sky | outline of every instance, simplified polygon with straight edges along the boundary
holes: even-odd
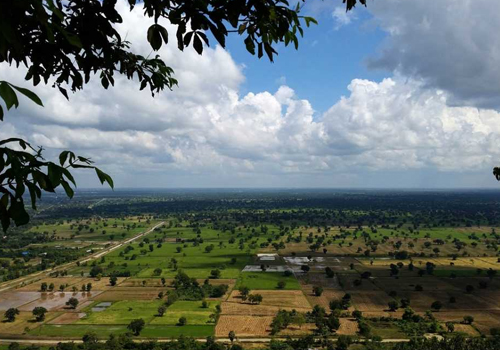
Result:
[[[280,45],[275,63],[249,55],[237,34],[230,37],[225,50],[212,41],[201,57],[190,48],[181,53],[173,43],[162,47],[159,54],[174,70],[180,86],[152,97],[148,91],[139,91],[138,83],[117,75],[114,87],[104,91],[97,78],[67,100],[49,85],[32,88],[45,102],[43,108],[23,99],[19,109],[8,113],[0,128],[0,138],[21,137],[35,145],[44,146],[47,159],[57,159],[57,154],[67,149],[93,159],[98,166],[113,177],[116,187],[189,187],[424,188],[498,188],[499,184],[492,175],[492,167],[500,165],[500,43],[500,0],[413,0],[368,0],[367,8],[360,6],[347,14],[341,0],[306,0],[303,12],[318,19],[319,24],[306,29],[298,50]],[[124,22],[116,28],[132,43],[133,52],[148,55],[151,51],[145,35],[152,20],[144,18],[140,7],[130,12],[125,0],[117,0]],[[30,82],[24,81],[25,69],[10,67],[4,63],[0,65],[0,78],[31,89]],[[95,174],[78,171],[76,176],[79,187],[99,187]],[[162,22],[172,34],[176,28]]]

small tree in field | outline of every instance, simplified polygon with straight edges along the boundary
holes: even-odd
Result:
[[[469,315],[463,317],[463,322],[466,324],[472,324],[474,321],[474,317]]]
[[[240,294],[241,297],[243,301],[247,300],[248,296],[250,292],[250,289],[248,287],[244,286],[240,286],[239,290]]]
[[[117,284],[118,278],[115,276],[111,276],[109,280],[111,286],[115,286]]]
[[[371,328],[368,323],[361,321],[363,322],[358,322],[359,334],[367,338],[370,337],[371,333]]]
[[[47,309],[43,307],[35,307],[32,312],[33,316],[35,316],[35,318],[37,322],[41,322],[45,319],[45,315],[47,311]]]
[[[286,286],[286,282],[284,281],[279,281],[277,284],[277,288],[280,289],[284,289]]]
[[[248,296],[248,300],[253,304],[260,304],[262,302],[263,298],[261,294],[251,294]]]
[[[187,324],[187,320],[186,317],[180,317],[178,321],[178,325],[181,326],[183,326]]]
[[[99,340],[99,339],[96,333],[94,332],[87,332],[82,338],[83,343],[87,345],[93,344],[97,344]]]
[[[450,333],[454,331],[455,327],[453,323],[451,322],[446,322],[446,327],[448,331],[449,333],[450,331]]]
[[[303,313],[297,313],[292,319],[292,323],[297,325],[301,329],[304,324],[306,323],[306,319]]]
[[[233,342],[236,337],[235,333],[234,331],[230,331],[228,335],[229,340],[230,338],[231,343],[233,343]]]
[[[358,320],[359,320],[363,318],[363,315],[361,311],[357,310],[356,310],[352,312],[352,316]]]
[[[75,308],[77,307],[79,303],[78,299],[77,299],[73,297],[71,297],[66,303],[66,305],[73,309],[77,309]]]
[[[340,335],[337,341],[336,348],[338,350],[347,350],[352,343],[353,341],[351,337],[352,336],[344,335]]]
[[[431,308],[436,311],[438,311],[442,308],[443,304],[439,301],[436,301],[431,304]]]
[[[213,279],[219,279],[221,276],[221,271],[218,269],[213,269],[215,270],[211,270],[210,274],[210,278]]]
[[[164,315],[167,310],[166,306],[165,305],[161,305],[160,307],[159,305],[157,312],[158,312],[158,316],[163,317],[161,316],[165,316]]]
[[[145,321],[142,319],[136,319],[132,321],[131,321],[127,327],[127,329],[128,329],[133,332],[135,336],[141,335],[140,334],[145,325]]]
[[[19,311],[17,308],[9,308],[9,309],[5,311],[4,315],[5,319],[9,322],[14,322],[17,315],[19,315],[20,312]]]
[[[397,301],[390,301],[388,304],[389,310],[394,312],[395,311],[397,310],[399,306]]]
[[[315,286],[314,288],[313,286],[313,291],[314,295],[318,297],[322,295],[323,291],[323,288],[320,286]]]
[[[330,267],[326,267],[325,270],[325,272],[328,278],[333,278],[335,274],[334,272]]]

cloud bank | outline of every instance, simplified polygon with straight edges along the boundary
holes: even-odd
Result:
[[[388,38],[379,56],[370,60],[370,67],[399,71],[405,75],[422,79],[428,87],[442,89],[450,93],[449,104],[470,105],[487,108],[500,108],[500,38],[497,34],[500,30],[500,2],[493,0],[468,0],[456,1],[450,0],[426,1],[386,0],[369,2],[368,10],[373,14],[375,23],[388,33]]]
[[[424,7],[425,2],[388,1],[402,6],[372,6],[378,24],[390,33],[385,49],[369,64],[394,70],[393,75],[379,82],[353,78],[348,88],[350,94],[332,103],[326,112],[318,114],[307,100],[300,99],[291,87],[283,85],[276,90],[240,94],[240,87],[245,78],[243,68],[234,61],[229,53],[219,47],[206,49],[202,57],[190,50],[180,54],[172,44],[162,48],[160,54],[175,70],[181,85],[172,92],[164,92],[154,98],[146,91],[140,92],[136,83],[117,76],[115,86],[105,92],[96,80],[68,100],[48,87],[34,89],[44,101],[45,108],[39,108],[24,100],[20,109],[8,115],[0,130],[0,137],[20,136],[46,148],[50,157],[67,148],[93,158],[96,163],[113,176],[118,187],[288,186],[327,187],[372,186],[439,187],[447,184],[479,187],[496,185],[489,173],[499,158],[500,118],[493,95],[500,82],[492,65],[494,54],[474,57],[477,47],[471,43],[479,39],[471,37],[458,48],[468,60],[429,67],[432,57],[445,54],[436,42],[427,42],[424,31],[437,27],[453,37],[458,34],[441,26],[455,26],[456,22],[437,21],[448,14],[443,4],[451,4],[452,0],[439,2],[435,10]],[[122,0],[124,22],[118,30],[133,43],[135,52],[148,54],[151,49],[144,38],[149,22],[144,21],[140,8],[130,13]],[[479,78],[483,84],[456,86],[458,80],[474,80],[465,66],[462,75],[457,74],[460,65],[474,66],[482,59]],[[0,64],[0,75],[6,80],[25,86],[24,72]],[[422,182],[435,172],[458,177],[458,181]],[[97,186],[97,180],[80,173],[78,179],[83,186]],[[411,50],[428,50],[430,57],[414,57]],[[478,177],[468,176],[477,173],[486,174]],[[435,40],[447,41],[448,37]]]

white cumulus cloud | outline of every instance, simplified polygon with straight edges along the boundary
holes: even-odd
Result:
[[[20,136],[46,148],[49,156],[53,157],[63,149],[71,149],[84,156],[90,156],[115,178],[117,186],[147,187],[176,186],[381,186],[422,184],[414,176],[419,173],[425,178],[431,173],[440,172],[452,174],[489,174],[499,157],[497,146],[500,136],[499,114],[494,108],[454,103],[461,92],[431,81],[423,74],[414,75],[398,64],[398,73],[379,82],[353,78],[348,88],[349,94],[336,101],[332,99],[330,108],[323,114],[316,112],[309,101],[301,99],[290,86],[282,85],[275,91],[258,91],[242,94],[239,89],[244,80],[241,66],[236,63],[228,52],[218,47],[205,49],[203,57],[190,50],[181,53],[172,45],[161,48],[160,55],[174,68],[180,84],[173,92],[165,91],[154,98],[146,91],[139,91],[137,83],[117,76],[116,86],[106,91],[95,80],[67,101],[49,86],[33,88],[44,100],[45,108],[40,108],[23,99],[20,109],[7,115],[0,131],[2,137]],[[150,49],[144,37],[149,22],[143,20],[141,8],[129,13],[124,1],[119,1],[125,21],[118,30],[133,43],[133,50],[146,55]],[[24,72],[1,64],[0,75],[6,80],[25,86]],[[79,174],[80,183],[89,186],[98,184],[93,177]],[[386,29],[405,34],[407,29],[396,22]],[[408,181],[391,178],[402,171],[407,173]],[[418,21],[423,26],[431,26],[435,20],[429,16],[428,22]],[[483,186],[468,179],[466,186]]]

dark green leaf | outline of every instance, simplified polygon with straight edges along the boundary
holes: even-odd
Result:
[[[30,195],[32,209],[36,210],[36,206],[37,194],[34,183],[28,182],[26,184],[28,188]]]
[[[17,108],[19,105],[19,103],[15,92],[10,86],[7,82],[0,82],[0,96],[4,101],[8,110],[9,110],[14,106]]]
[[[61,183],[61,184],[65,191],[67,196],[70,198],[73,198],[74,194],[74,192],[70,185],[65,181],[63,180]]]
[[[165,44],[168,44],[168,31],[163,26],[159,25],[158,26],[158,30]]]
[[[193,44],[193,46],[197,53],[201,55],[203,51],[203,45],[199,35],[195,34],[197,35],[194,35]]]
[[[160,33],[158,29],[158,25],[154,24],[149,27],[147,34],[147,39],[154,51],[155,50],[156,51],[160,49],[162,45],[162,39]]]
[[[22,199],[18,200],[20,201],[11,201],[11,205],[8,211],[9,214],[12,218],[17,227],[18,226],[24,225],[29,222],[29,216],[25,209]]]
[[[62,172],[63,174],[62,168],[53,163],[49,163],[48,166],[48,177],[52,186],[52,188],[55,188],[60,185],[62,177]]]
[[[114,186],[112,178],[107,174],[101,171],[100,169],[96,168],[95,169],[95,170],[99,179],[102,185],[105,182],[107,182],[111,188],[114,188]]]
[[[58,87],[60,92],[64,95],[67,100],[69,100],[68,93],[67,95],[67,90],[61,87]]]
[[[246,36],[248,37],[244,40],[244,42],[246,46],[247,51],[251,53],[253,55],[255,55],[255,44],[250,36]]]
[[[29,90],[25,88],[19,87],[12,84],[9,84],[22,94],[27,97],[34,102],[39,105],[43,107],[43,104],[41,100],[36,94]]]
[[[75,186],[76,186],[76,183],[72,175],[68,170],[63,168],[63,172],[64,176],[66,176],[67,179]]]
[[[312,17],[304,17],[306,24],[307,27],[311,26],[310,25],[310,23],[313,23],[317,25],[318,23],[316,19]]]
[[[105,77],[107,76],[103,76],[101,79],[101,83],[104,88],[107,89],[109,86],[109,80]]]
[[[70,152],[68,151],[64,151],[60,153],[59,157],[60,165],[63,166],[67,160],[68,157]]]

